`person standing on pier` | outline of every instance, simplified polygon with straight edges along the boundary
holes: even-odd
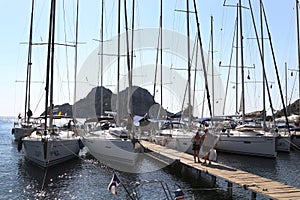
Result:
[[[201,137],[199,133],[199,131],[197,131],[195,135],[195,137],[194,135],[191,141],[192,141],[192,146],[193,144],[192,148],[194,157],[194,161],[196,164],[196,159],[197,157],[199,163],[200,161],[199,152],[201,144]]]

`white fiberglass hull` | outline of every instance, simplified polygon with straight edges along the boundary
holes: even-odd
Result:
[[[170,129],[168,130],[163,130],[159,131],[157,135],[152,136],[150,139],[150,141],[160,145],[165,146],[172,149],[176,150],[180,152],[186,152],[191,154],[193,153],[192,148],[192,141],[191,143],[192,138],[195,134],[196,131],[190,131],[178,129]]]
[[[224,135],[222,134],[219,139],[219,140],[216,145],[216,149],[220,151],[238,154],[240,154],[258,156],[274,158],[277,156],[276,147],[276,139],[275,137],[267,136],[258,136],[244,135],[242,134],[238,135],[232,134],[234,135]]]
[[[86,147],[87,147],[89,151],[96,159],[105,164],[112,167],[116,165],[120,165],[130,166],[134,166],[136,162],[138,157],[138,153],[136,153],[135,145],[134,144],[130,139],[114,138],[112,137],[108,138],[101,136],[84,136],[83,138],[83,142]]]
[[[289,136],[279,136],[275,139],[277,140],[276,143],[276,151],[285,152],[290,152],[291,146],[291,137]]]
[[[47,137],[39,138],[35,138],[27,137],[23,139],[23,145],[26,158],[35,163],[43,167],[47,167],[55,165],[77,157],[80,149],[79,140],[81,139],[75,137],[69,138],[65,138],[55,139]]]
[[[300,148],[300,134],[299,133],[295,133],[291,135],[291,139],[292,147],[298,149]]]
[[[34,130],[34,128],[32,127],[14,127],[12,130],[12,134],[13,134],[15,139],[13,140],[18,141],[23,138],[30,135]]]

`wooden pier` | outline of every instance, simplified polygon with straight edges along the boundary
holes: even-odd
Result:
[[[145,141],[141,141],[141,143],[145,149],[155,154],[155,158],[160,160],[163,162],[172,164],[172,162],[177,161],[184,165],[195,169],[210,175],[214,178],[218,178],[222,179],[226,181],[228,186],[227,190],[231,195],[232,193],[233,184],[237,184],[238,186],[242,187],[251,191],[251,199],[256,199],[257,192],[271,199],[300,199],[300,188],[293,187],[279,182],[256,175],[215,162],[213,162],[210,164],[204,165],[200,163],[195,163],[192,155],[171,149]]]

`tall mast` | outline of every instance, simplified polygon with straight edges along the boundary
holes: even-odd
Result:
[[[51,59],[52,55],[51,48],[52,47],[51,45],[53,34],[53,19],[55,3],[55,0],[51,0],[50,14],[49,23],[49,31],[48,46],[47,61],[46,74],[46,78],[45,95],[45,114],[44,118],[45,122],[45,129],[44,133],[46,136],[47,132],[47,117],[48,113],[49,89],[49,83],[50,77]],[[51,109],[50,107],[50,112],[52,112]]]
[[[286,103],[286,109],[285,107],[287,114],[288,112],[288,108],[287,110],[288,106],[287,108],[288,103],[288,99],[287,88],[288,88],[287,84],[288,86],[287,81],[287,71],[288,71],[287,67],[287,63],[285,61],[285,95],[286,99],[285,97]]]
[[[244,76],[244,66],[243,49],[243,37],[242,20],[242,9],[241,0],[239,0],[239,9],[240,25],[240,40],[241,50],[240,48],[241,56],[241,70],[242,92],[242,116],[243,124],[245,121],[245,97]]]
[[[296,15],[297,31],[297,37],[298,53],[298,73],[299,79],[298,77],[299,84],[298,89],[299,87],[299,110],[300,108],[300,42],[299,27],[299,0],[296,0]],[[300,109],[299,112],[300,114]]]
[[[163,75],[163,69],[162,65],[163,61],[162,52],[163,51],[162,48],[162,42],[163,38],[162,33],[162,11],[163,7],[162,0],[160,0],[160,74],[161,72],[160,77],[160,85],[161,99],[160,110],[163,102],[163,83],[162,79]]]
[[[189,15],[189,0],[186,0],[187,16],[186,14],[187,20],[187,51],[188,71],[188,123],[189,127],[191,123],[191,83],[190,85],[191,81],[191,73],[190,56],[190,34]]]
[[[117,118],[117,125],[121,124],[120,123],[120,111],[119,98],[119,94],[120,86],[119,88],[120,72],[120,15],[121,9],[120,11],[121,7],[121,0],[118,0],[118,29],[117,27],[118,35],[118,47],[117,64],[117,98],[116,102]]]
[[[134,43],[133,44],[134,38],[134,26],[135,10],[135,0],[133,0],[132,3],[132,21],[131,34],[132,38],[131,36],[131,65],[133,69],[133,57]],[[132,74],[130,74],[131,76],[131,85],[132,83]]]
[[[31,11],[30,28],[29,38],[28,53],[28,59],[27,66],[26,83],[25,101],[25,107],[24,116],[27,122],[29,121],[29,115],[28,117],[26,113],[30,110],[30,105],[31,81],[31,73],[32,59],[31,61],[32,53],[32,44],[33,26],[34,8],[34,0],[32,0],[32,7]]]
[[[211,16],[211,60],[212,58],[211,64],[212,70],[211,68],[212,72],[212,96],[213,102],[212,107],[212,111],[213,117],[215,113],[214,112],[215,97],[214,92],[215,94],[214,89],[214,65],[213,67],[214,59],[214,51],[213,46],[214,48],[213,43],[213,16]]]
[[[200,31],[200,23],[198,17],[197,9],[196,5],[196,1],[194,0],[193,1],[195,14],[196,18],[197,28],[197,34],[199,41],[200,48],[201,52],[201,57],[203,70],[204,74],[205,84],[205,88],[207,96],[208,104],[210,115],[212,118],[212,111],[210,99],[210,95],[208,86],[207,73],[205,65],[205,62],[203,48],[201,36]],[[212,122],[213,124],[213,121]]]
[[[239,65],[238,58],[239,52],[238,54],[239,39],[238,41],[239,31],[239,24],[238,26],[239,22],[239,9],[238,5],[240,4],[237,4],[237,9],[236,26],[236,80],[235,82],[236,86],[235,84],[236,92],[236,113],[239,113],[238,104],[239,106],[238,99],[238,80],[239,82],[238,77],[239,77],[238,75],[239,69],[238,71]]]
[[[128,80],[129,88],[128,86],[127,103],[127,113],[130,114],[131,114],[130,102],[131,92],[131,69],[132,71],[131,64],[131,58],[129,52],[130,54],[129,45],[128,26],[127,13],[127,9],[126,0],[124,0],[124,10],[125,18],[126,40],[126,46],[127,52],[126,50],[127,57],[126,55],[127,62]]]
[[[159,111],[158,112],[157,116],[158,118],[160,114],[160,110],[162,106],[163,96],[163,88],[162,79],[163,75],[162,68],[162,38],[163,40],[162,33],[162,0],[160,0],[160,9],[159,26],[159,31],[157,47],[156,56],[156,61],[154,81],[153,94],[153,98],[155,98],[156,92],[156,83],[158,67],[158,58],[160,53],[160,91],[161,95]]]
[[[78,51],[78,26],[79,10],[79,0],[77,0],[76,7],[76,25],[75,42],[75,53],[74,74],[74,95],[73,112],[73,117],[77,117],[75,116],[76,114],[76,104],[75,106],[76,98],[76,91],[77,75],[77,65],[78,53],[77,49]]]
[[[265,65],[264,56],[264,44],[263,27],[263,19],[262,4],[262,0],[260,0],[260,21],[261,29],[260,27],[261,33],[261,55],[262,67],[263,65],[262,70],[263,70],[264,70]],[[264,72],[262,71],[263,79],[263,116],[262,114],[263,122],[263,130],[267,129],[266,128],[266,104],[265,95],[266,80],[264,74]]]
[[[264,78],[266,85],[268,85],[268,80],[266,74],[265,66],[263,56],[264,58],[261,46],[259,42],[259,38],[257,29],[255,23],[254,13],[252,7],[251,0],[248,0],[251,14],[253,24],[255,33],[255,36],[259,51],[260,55],[259,53],[262,63],[262,70]],[[267,91],[268,95],[269,102],[272,114],[272,116],[275,116],[274,111],[273,105],[272,104],[271,95],[269,87],[265,87],[266,91]],[[261,9],[263,12],[263,5],[261,0]],[[276,67],[276,62],[275,65]],[[265,24],[267,25],[267,23]],[[265,26],[267,27],[269,26]],[[270,46],[272,46],[271,44]],[[268,28],[267,29],[268,31]],[[269,36],[270,38],[270,35]],[[276,69],[275,70],[276,72]]]
[[[56,0],[54,0],[53,12],[52,19],[52,26],[51,49],[51,57],[50,76],[50,103],[49,101],[50,107],[50,116],[49,127],[52,128],[53,118],[53,112],[54,106],[53,102],[54,84],[54,56],[55,38],[55,22]]]
[[[101,77],[100,83],[101,89],[100,87],[101,98],[100,115],[103,115],[104,112],[103,111],[103,80],[103,48],[104,36],[103,38],[104,32],[104,4],[104,0],[102,0],[101,7],[101,23],[100,40],[100,49],[101,53],[100,58],[100,79]]]

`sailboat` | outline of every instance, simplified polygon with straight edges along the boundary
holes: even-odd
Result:
[[[204,127],[200,127],[199,130],[195,127],[192,126],[191,86],[191,65],[190,52],[189,13],[189,1],[186,2],[187,12],[186,10],[187,18],[187,61],[188,59],[187,65],[188,77],[186,89],[188,93],[188,119],[186,123],[182,118],[182,112],[175,114],[176,117],[181,118],[177,121],[173,119],[165,122],[160,130],[157,131],[157,135],[152,137],[151,140],[166,147],[171,148],[177,150],[181,152],[185,152],[193,154],[192,148],[192,144],[191,140],[197,131],[201,130],[199,134],[203,134]],[[197,32],[197,38],[199,42],[200,50],[201,54],[203,71],[205,80],[205,91],[207,94],[209,111],[211,116],[213,115],[212,111],[208,86],[207,74],[205,64],[200,31],[199,22],[196,5],[196,1],[193,1],[195,16],[196,16]],[[213,126],[209,128],[210,130],[206,137],[200,150],[201,158],[215,145],[219,138],[215,131]],[[194,73],[196,74],[197,69]]]
[[[15,124],[14,125],[12,129],[12,134],[14,135],[15,141],[19,141],[24,137],[30,135],[33,131],[37,123],[32,117],[32,112],[30,108],[30,96],[31,76],[31,68],[32,64],[31,60],[32,48],[32,35],[33,25],[34,5],[34,0],[32,0],[31,18],[30,21],[29,41],[28,46],[28,58],[27,67],[26,82],[25,103],[24,116],[22,117],[20,113],[18,116],[18,121],[13,123]]]
[[[236,39],[240,33],[240,41],[241,49],[240,47],[241,55],[241,69],[242,73],[241,77],[242,81],[242,95],[241,99],[242,117],[242,122],[236,122],[230,121],[227,123],[232,125],[226,127],[221,131],[221,135],[219,140],[216,145],[216,149],[222,151],[232,153],[248,155],[267,157],[275,158],[277,156],[276,145],[276,136],[272,133],[264,130],[261,124],[258,124],[254,122],[246,122],[245,117],[245,108],[244,85],[244,72],[243,49],[243,42],[241,16],[242,15],[241,11],[242,7],[240,0],[237,6],[236,29]],[[232,126],[235,122],[237,125]],[[241,26],[238,29],[238,24]],[[238,60],[236,64],[238,67]],[[237,47],[238,45],[238,38],[237,41]],[[238,31],[240,28],[240,32]],[[237,91],[237,85],[236,88]]]
[[[189,20],[187,20],[187,36],[188,34],[187,43],[187,51],[188,63],[187,61],[188,77],[187,85],[186,89],[188,89],[188,110],[189,108],[188,124],[180,120],[184,114],[181,111],[169,117],[169,119],[165,120],[161,126],[159,130],[157,130],[155,134],[150,136],[149,140],[153,142],[181,152],[187,152],[192,153],[192,146],[191,139],[194,135],[196,131],[190,127],[191,119],[191,111],[190,107],[191,103],[191,84],[190,75],[191,67],[190,52],[189,29]],[[157,49],[157,58],[160,50],[160,59],[161,75],[160,73],[161,81],[161,105],[162,103],[162,76],[163,78],[162,71],[162,65],[163,67],[162,58],[162,53],[163,49],[162,46],[163,42],[162,21],[162,10],[163,8],[162,1],[160,1],[160,15],[159,19],[160,19],[159,39],[160,49]],[[155,95],[156,87],[156,75],[155,73],[154,90],[153,96]],[[187,11],[187,18],[189,19],[188,14],[189,16],[189,11]],[[188,2],[187,3],[187,9],[189,9]],[[159,112],[162,106],[160,105]],[[157,68],[157,62],[156,65]]]
[[[75,128],[76,121],[70,117],[62,115],[53,115],[53,110],[54,106],[53,101],[53,88],[54,76],[53,72],[54,66],[54,58],[55,14],[56,0],[52,0],[50,8],[49,37],[48,44],[47,67],[46,73],[45,102],[45,111],[42,117],[43,121],[30,136],[25,137],[22,141],[26,158],[38,165],[42,167],[49,167],[63,162],[76,157],[80,150],[80,145],[82,144]]]
[[[113,168],[118,169],[131,169],[136,163],[138,156],[137,152],[139,151],[137,143],[137,140],[130,135],[130,130],[126,130],[124,127],[120,126],[120,121],[118,112],[119,110],[119,91],[117,91],[117,100],[116,104],[117,110],[116,115],[112,116],[107,111],[108,115],[103,116],[103,92],[101,92],[101,110],[100,115],[95,118],[89,119],[84,122],[84,131],[81,131],[81,135],[83,143],[87,147],[89,151],[96,159],[105,164]],[[102,7],[101,30],[101,66],[100,64],[101,85],[100,89],[103,91],[102,83],[103,71],[103,23],[104,5],[104,1],[102,0]],[[120,0],[118,6],[118,22],[118,37],[120,37]],[[120,48],[118,48],[118,69],[120,66]],[[127,123],[132,124],[132,119],[129,115]],[[119,81],[118,84],[118,90],[119,88]],[[126,4],[125,9],[126,11]]]

